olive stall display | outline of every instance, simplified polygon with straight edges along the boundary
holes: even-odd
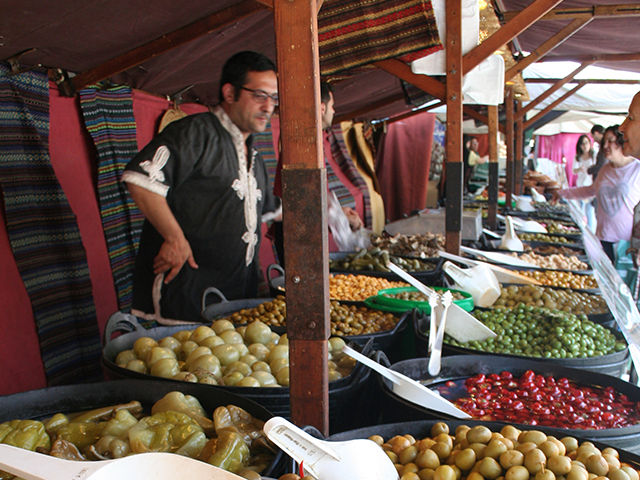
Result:
[[[539,255],[558,255],[575,256],[579,255],[583,256],[587,253],[581,249],[570,248],[566,246],[542,245],[531,248],[533,252]]]
[[[399,233],[393,236],[384,235],[372,238],[372,245],[388,252],[392,255],[427,258],[434,258],[438,256],[438,251],[445,251],[445,237],[441,234],[428,233],[413,235],[406,235]]]
[[[493,305],[493,308],[508,307],[514,307],[520,304],[536,307],[544,307],[554,310],[560,310],[570,313],[590,315],[595,315],[608,313],[609,309],[603,296],[575,291],[571,289],[532,285],[508,285],[502,286],[500,296]]]
[[[521,429],[514,426],[489,422],[455,421],[423,421],[383,425],[330,436],[329,441],[344,441],[367,438],[377,443],[387,454],[396,467],[400,480],[558,480],[562,479],[571,480],[639,480],[638,457],[630,453],[572,436],[557,437],[543,429]],[[294,480],[298,476],[287,476],[285,480]]]
[[[575,256],[569,256],[561,254],[554,254],[547,256],[537,254],[533,252],[520,254],[515,253],[507,254],[530,263],[540,268],[557,270],[580,271],[585,271],[589,269],[589,265],[579,259]]]
[[[385,278],[362,275],[340,274],[331,274],[329,280],[329,290],[331,299],[341,301],[364,301],[368,298],[377,295],[379,291],[384,289],[405,287],[409,286],[407,283],[399,281],[391,281]]]
[[[330,270],[343,271],[373,271],[391,273],[390,269],[386,265],[390,262],[407,272],[422,272],[435,270],[437,266],[431,262],[416,258],[405,258],[395,255],[391,255],[387,250],[377,247],[368,250],[364,248],[341,259],[330,259],[329,266]]]
[[[587,358],[603,356],[627,349],[626,343],[618,339],[610,329],[589,320],[584,314],[577,315],[562,311],[519,304],[511,309],[495,309],[484,311],[474,311],[473,315],[498,335],[491,339],[461,343],[445,334],[444,342],[453,346],[490,353],[518,355],[541,358]]]
[[[400,319],[391,313],[371,309],[358,305],[348,305],[332,300],[330,304],[331,335],[342,336],[356,336],[388,331],[396,327]],[[244,324],[257,320],[271,326],[280,327],[286,326],[286,304],[284,296],[279,296],[272,301],[265,302],[251,309],[244,309],[234,313],[225,319],[235,324]]]
[[[555,235],[555,236],[542,233],[536,233],[518,232],[518,236],[520,240],[528,242],[555,243],[563,244],[567,244],[574,243],[573,240],[565,236],[559,235]]]
[[[154,403],[150,411],[145,411],[140,401],[133,400],[125,404],[102,407],[88,411],[73,413],[60,412],[44,420],[14,419],[0,424],[0,443],[14,446],[61,458],[77,461],[95,461],[116,459],[135,454],[151,452],[173,453],[203,461],[228,471],[242,475],[248,470],[258,473],[263,471],[275,457],[277,450],[263,432],[264,421],[254,417],[244,409],[234,405],[220,406],[208,413],[197,398],[178,391],[171,391]],[[7,479],[15,477],[0,471],[0,478]]]
[[[526,270],[516,271],[520,274],[536,280],[545,285],[565,288],[569,288],[583,290],[591,290],[599,288],[597,281],[593,275],[589,274],[564,271],[548,270],[537,269],[535,270]]]
[[[246,326],[237,328],[229,321],[221,319],[213,323],[212,327],[201,326],[193,330],[182,330],[159,340],[143,336],[134,341],[133,348],[121,351],[115,358],[115,364],[120,367],[140,373],[187,382],[240,387],[277,387],[289,385],[289,349],[286,334],[280,336],[260,321],[255,321]],[[333,381],[348,376],[355,365],[355,361],[341,352],[345,342],[342,338],[334,337],[328,341],[329,380]]]

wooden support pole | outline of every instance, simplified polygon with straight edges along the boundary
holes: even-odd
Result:
[[[494,231],[497,229],[497,217],[496,219],[498,198],[499,180],[498,147],[498,137],[499,133],[498,128],[499,121],[498,110],[498,106],[488,106],[488,117],[489,121],[488,126],[489,131],[488,135],[489,151],[489,167],[488,190],[488,224],[490,229]]]
[[[617,5],[602,5],[576,6],[569,8],[560,8],[552,10],[539,19],[541,20],[558,20],[581,19],[593,17],[623,17],[640,16],[640,4],[621,4]],[[506,21],[509,21],[520,12],[514,11],[510,11],[503,14]]]
[[[516,120],[523,119],[529,111],[548,98],[563,86],[571,81],[579,73],[587,67],[591,63],[584,63],[564,78],[557,81],[553,86],[531,101],[524,107],[516,112],[515,116]]]
[[[328,375],[327,347],[330,330],[327,211],[327,185],[321,135],[319,58],[317,32],[317,6],[315,0],[274,0],[274,20],[278,66],[282,152],[283,207],[284,213],[283,233],[287,272],[285,283],[287,294],[287,332],[289,339],[291,420],[298,425],[313,425],[326,436],[329,432]]]
[[[523,126],[524,130],[528,129],[534,123],[539,120],[568,98],[575,93],[586,84],[578,81],[578,85],[569,91],[546,107],[532,118],[524,122]]]
[[[462,220],[462,204],[464,173],[462,151],[462,85],[463,71],[461,41],[462,31],[462,11],[461,0],[448,0],[446,7],[446,99],[447,106],[446,145],[446,235],[445,246],[447,253],[460,254]]]
[[[628,79],[579,79],[587,84],[595,84],[626,85],[635,85],[640,84],[640,80]],[[525,83],[536,84],[554,84],[563,80],[559,78],[524,78]]]
[[[609,62],[607,61],[616,62],[640,61],[640,53],[629,53],[621,54],[611,53],[609,54],[586,54],[564,55],[547,56],[540,60],[541,62],[556,61],[571,61],[579,63],[590,62]]]
[[[535,0],[506,24],[499,29],[468,53],[464,57],[464,75],[477,66],[496,51],[520,34],[563,0]]]
[[[244,0],[238,3],[193,23],[161,37],[80,74],[64,82],[60,90],[66,95],[72,96],[87,86],[106,79],[129,68],[133,67],[172,49],[196,39],[266,8],[265,4],[252,0]]]
[[[508,85],[505,91],[506,126],[506,144],[507,150],[506,173],[506,183],[505,187],[506,191],[505,204],[507,209],[511,209],[512,195],[514,191],[514,85]]]
[[[538,60],[557,47],[592,21],[594,17],[586,19],[578,19],[574,20],[568,25],[563,28],[525,58],[519,61],[515,65],[505,72],[505,82],[520,74],[527,67]]]
[[[516,194],[521,195],[523,194],[523,144],[524,140],[523,121],[522,116],[516,120],[515,129],[515,154],[514,158],[515,164],[514,174],[515,176],[515,182],[514,187]],[[522,102],[518,100],[516,104],[519,111],[522,107],[521,104]]]

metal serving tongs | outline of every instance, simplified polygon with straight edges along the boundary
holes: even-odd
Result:
[[[461,419],[468,419],[472,417],[466,413],[459,409],[452,403],[418,382],[400,373],[386,367],[345,345],[341,351],[346,354],[374,370],[392,382],[393,386],[392,390],[399,396],[411,402],[429,409],[439,411]]]
[[[446,326],[446,333],[459,342],[463,343],[474,340],[481,341],[490,338],[494,338],[498,335],[481,322],[464,310],[458,305],[453,303],[448,314],[448,320]],[[414,277],[389,261],[386,266],[393,272],[423,293],[429,297],[434,291],[423,284]]]
[[[91,478],[91,480],[173,480],[187,476],[191,478],[199,478],[203,480],[244,480],[242,477],[202,461],[172,453],[163,453],[157,452],[136,454],[113,460],[95,461],[74,461],[59,458],[4,444],[0,444],[0,469],[27,480],[85,480]]]
[[[381,447],[371,440],[367,439],[357,439],[340,442],[325,441],[317,439],[287,420],[281,417],[273,417],[264,424],[263,430],[269,439],[300,464],[304,462],[304,470],[316,479],[382,480],[395,480],[399,478],[398,472],[390,459]]]
[[[443,300],[442,302],[444,307],[440,321],[438,326],[436,339],[431,353],[429,358],[428,367],[428,371],[430,375],[435,376],[440,372],[441,366],[441,357],[443,345],[443,341],[447,318],[448,310],[453,301],[453,296],[450,291],[446,291],[442,296]]]
[[[431,355],[433,351],[436,339],[437,333],[437,309],[439,305],[438,294],[433,290],[429,296],[429,303],[431,311],[430,318],[430,327],[428,347],[428,354]]]

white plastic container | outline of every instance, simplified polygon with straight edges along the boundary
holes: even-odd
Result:
[[[447,260],[443,266],[444,272],[448,274],[455,282],[455,288],[470,293],[473,298],[475,306],[482,307],[491,307],[500,296],[501,292],[501,287],[495,275],[488,266],[481,264],[471,268],[465,269],[460,268]]]

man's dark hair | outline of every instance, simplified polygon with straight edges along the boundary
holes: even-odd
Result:
[[[616,136],[616,143],[621,149],[624,145],[624,139],[623,135],[618,129],[619,125],[614,125],[609,127],[604,131],[604,135],[605,134],[610,131],[611,132]]]
[[[591,134],[593,135],[595,133],[604,134],[604,130],[603,126],[599,125],[594,125],[591,130]]]
[[[327,105],[331,98],[330,94],[334,93],[333,92],[333,88],[329,83],[325,82],[321,82],[320,86],[321,102]]]
[[[263,54],[251,51],[241,51],[230,57],[224,64],[222,71],[219,88],[219,101],[223,101],[222,87],[227,83],[232,84],[235,88],[235,99],[237,100],[240,94],[240,88],[246,84],[247,76],[249,71],[259,72],[270,71],[277,72],[275,64],[267,57]]]

